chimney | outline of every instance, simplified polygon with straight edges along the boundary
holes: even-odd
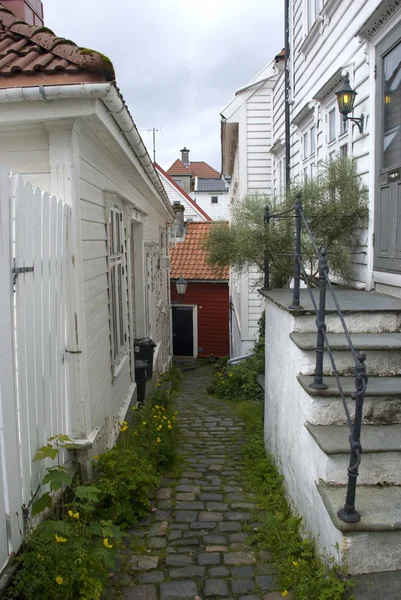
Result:
[[[185,166],[189,166],[189,152],[191,151],[184,146],[184,148],[180,150],[181,154],[181,160],[184,164]]]
[[[41,0],[1,0],[1,2],[5,8],[9,9],[15,16],[31,25],[35,25],[41,27],[44,25],[44,18],[43,5]]]
[[[185,207],[179,202],[174,202],[173,205],[173,209],[175,213],[176,218],[175,219],[175,229],[176,237],[178,238],[182,238],[184,233],[184,215]]]

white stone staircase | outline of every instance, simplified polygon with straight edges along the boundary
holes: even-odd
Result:
[[[348,479],[347,470],[350,455],[349,430],[343,405],[328,357],[325,352],[324,367],[326,390],[310,389],[315,366],[316,318],[306,291],[301,291],[301,303],[305,309],[292,312],[287,308],[291,301],[291,290],[275,290],[263,293],[266,297],[266,439],[269,450],[273,452],[285,477],[288,494],[298,514],[303,515],[306,528],[312,532],[322,553],[328,553],[345,562],[352,574],[401,569],[401,300],[379,294],[348,290],[337,290],[337,296],[356,351],[365,351],[369,379],[365,398],[361,442],[363,450],[357,486],[356,507],[361,516],[359,523],[345,523],[337,517],[337,512],[344,504]],[[329,343],[333,352],[350,413],[354,416],[355,402],[351,396],[355,392],[354,363],[333,304],[327,299],[327,327]]]

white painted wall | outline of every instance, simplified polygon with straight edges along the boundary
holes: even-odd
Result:
[[[210,216],[213,221],[229,221],[229,193],[222,193],[200,192],[199,191],[195,193],[195,200],[198,205]],[[212,197],[216,196],[218,197],[218,203],[212,203]]]
[[[185,221],[202,222],[206,222],[206,218],[200,213],[196,209],[187,199],[185,195],[181,194],[173,184],[159,171],[158,172],[167,193],[169,199],[171,203],[178,202],[182,204],[185,208],[184,217]],[[208,212],[206,208],[202,204],[201,208],[212,218],[214,218]]]
[[[96,454],[113,442],[118,431],[117,421],[124,419],[135,389],[131,349],[135,337],[151,333],[158,345],[155,360],[156,373],[166,369],[170,361],[169,284],[168,270],[160,268],[160,256],[168,254],[165,235],[168,220],[172,220],[165,207],[151,187],[124,139],[122,140],[114,122],[100,101],[96,104],[97,116],[93,115],[94,105],[91,101],[77,103],[63,104],[59,117],[69,111],[68,118],[55,120],[55,104],[31,103],[28,108],[22,103],[11,107],[13,126],[4,120],[0,127],[0,156],[15,173],[21,173],[34,184],[66,200],[72,207],[72,237],[74,256],[75,316],[72,320],[78,353],[68,356],[72,385],[70,404],[70,433],[75,437],[95,439],[92,452]],[[125,309],[128,324],[127,355],[117,373],[113,373],[111,355],[110,314],[108,273],[107,222],[106,197],[109,192],[114,193],[123,206],[126,241],[127,273],[127,301]],[[152,261],[150,285],[151,332],[144,327],[144,243],[151,249]],[[85,117],[78,123],[72,116],[75,110]],[[51,112],[50,120],[46,120],[46,110]]]

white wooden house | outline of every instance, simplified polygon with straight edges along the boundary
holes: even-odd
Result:
[[[280,56],[272,61],[247,85],[237,91],[235,97],[222,111],[222,167],[223,175],[231,177],[229,201],[231,207],[240,202],[248,195],[255,194],[271,197],[273,190],[273,161],[270,152],[272,141],[273,97],[274,88],[282,69],[282,60]],[[260,274],[251,270],[238,273],[230,271],[230,292],[232,307],[230,342],[230,355],[234,357],[249,353],[253,346],[258,329],[258,322],[262,309],[262,299],[257,290]]]
[[[71,229],[68,234],[73,253],[68,310],[68,345],[59,360],[67,361],[70,379],[68,422],[67,433],[88,450],[87,458],[113,443],[118,429],[117,422],[125,418],[136,389],[133,351],[134,339],[149,336],[156,342],[154,366],[156,372],[165,371],[170,361],[169,283],[168,261],[161,258],[168,255],[167,229],[174,216],[168,197],[115,82],[113,66],[103,55],[78,47],[70,41],[61,40],[46,29],[23,23],[0,4],[0,160],[14,173],[67,203],[71,208]]]
[[[400,491],[399,463],[400,459],[400,372],[401,262],[399,228],[401,166],[401,85],[401,10],[399,2],[370,0],[350,3],[343,0],[291,0],[289,21],[290,41],[290,158],[291,182],[296,183],[315,176],[321,163],[339,154],[355,157],[358,171],[369,190],[370,215],[368,229],[354,233],[361,239],[361,250],[355,256],[353,288],[337,293],[356,350],[365,350],[369,378],[364,407],[361,440],[363,450],[355,502],[362,516],[359,522],[347,525],[336,513],[344,503],[349,449],[347,420],[327,355],[323,365],[328,389],[320,392],[311,388],[316,342],[315,318],[306,291],[301,292],[302,310],[293,314],[287,308],[291,301],[291,294],[279,289],[266,293],[266,380],[265,431],[267,447],[274,455],[285,477],[287,493],[295,509],[303,515],[306,528],[312,533],[320,551],[346,563],[351,573],[397,570],[401,568]],[[273,159],[273,190],[279,195],[284,185],[285,146],[284,117],[284,76],[283,72],[274,87],[271,155]],[[341,341],[342,328],[332,302],[328,301],[327,327],[351,417],[355,413],[353,364]],[[363,114],[363,129],[353,122],[344,123],[337,106],[336,92],[348,72],[352,88],[357,92],[353,116],[359,119]]]

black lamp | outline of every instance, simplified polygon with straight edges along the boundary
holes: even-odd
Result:
[[[179,296],[179,300],[173,301],[172,300],[171,304],[176,304],[181,302],[182,301],[187,289],[188,282],[183,278],[181,274],[178,280],[177,278],[176,285],[177,293]]]
[[[348,117],[348,116],[353,110],[356,96],[357,92],[351,88],[349,80],[349,74],[347,73],[343,78],[342,85],[340,89],[336,92],[338,103],[339,111],[343,116],[344,122],[348,120],[354,122],[358,127],[360,133],[363,133],[363,128],[364,118],[363,113],[360,118]]]

